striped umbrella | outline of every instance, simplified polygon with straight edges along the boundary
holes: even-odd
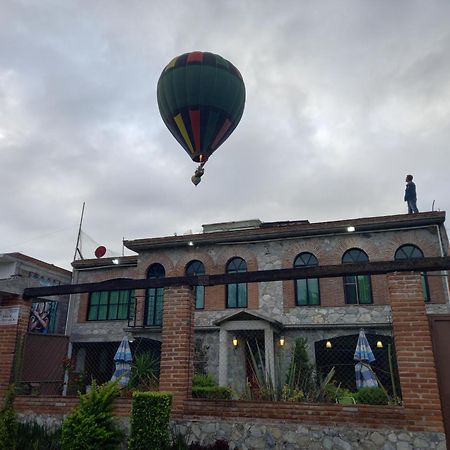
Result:
[[[113,381],[118,379],[120,385],[125,386],[128,384],[131,371],[131,367],[132,357],[131,351],[127,337],[125,336],[122,340],[114,357],[115,365],[115,370],[113,375],[111,379]]]
[[[363,330],[361,330],[358,339],[354,355],[354,360],[359,361],[355,366],[356,386],[358,390],[364,387],[378,387],[378,383],[375,375],[370,365],[370,363],[376,360]]]

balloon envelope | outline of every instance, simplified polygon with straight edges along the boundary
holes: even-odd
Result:
[[[237,126],[242,116],[245,102],[245,88],[241,74],[235,66],[220,56],[212,53],[195,51],[178,56],[171,61],[164,69],[159,79],[157,89],[157,97],[159,109],[164,122],[173,135],[194,161],[199,162],[205,162],[209,157],[229,136]]]

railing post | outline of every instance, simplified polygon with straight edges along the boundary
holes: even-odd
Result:
[[[183,414],[184,401],[191,397],[194,353],[194,296],[193,289],[189,286],[165,287],[163,314],[161,359],[160,376],[160,391],[170,391],[173,395],[172,415],[179,415]]]

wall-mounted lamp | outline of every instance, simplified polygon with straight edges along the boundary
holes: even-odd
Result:
[[[236,336],[234,338],[233,336],[232,343],[232,344],[235,349],[238,345],[238,340]]]
[[[282,348],[285,344],[285,340],[284,336],[280,336],[279,340],[279,344]]]
[[[331,349],[332,348],[332,344],[330,340],[327,340],[325,346],[327,349]]]
[[[381,348],[385,347],[383,345],[383,342],[380,340],[378,340],[376,344],[376,347],[381,349]]]
[[[355,231],[355,227],[353,226],[348,226],[347,228],[347,232],[353,232]]]
[[[193,241],[189,241],[188,244],[188,246],[192,246],[190,247],[194,246],[194,242]]]

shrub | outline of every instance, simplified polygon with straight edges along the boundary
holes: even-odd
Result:
[[[59,450],[61,441],[61,428],[51,430],[44,425],[41,425],[35,422],[18,423],[17,446],[17,450],[27,450],[31,449],[36,450]]]
[[[151,448],[160,449],[165,449],[169,447],[170,438],[169,427],[169,423],[172,400],[172,394],[165,392],[141,392],[137,391],[133,393],[132,407],[130,421],[130,435],[128,445],[129,450],[147,450],[151,442]]]
[[[80,395],[80,403],[66,419],[63,423],[62,430],[61,446],[62,450],[96,450],[100,449],[105,450],[113,450],[119,448],[123,437],[123,432],[119,429],[114,420],[112,413],[112,406],[113,400],[119,395],[118,381],[106,383],[98,386],[93,379],[91,390],[88,394]]]
[[[136,355],[135,360],[132,365],[130,379],[128,385],[131,388],[135,388],[143,390],[152,390],[158,388],[159,380],[160,361],[159,357],[147,352]]]
[[[310,397],[310,392],[314,386],[313,376],[314,372],[314,367],[310,362],[307,350],[308,343],[306,339],[301,337],[295,340],[295,345],[293,349],[291,359],[286,378],[286,385],[288,386],[289,396],[295,391],[299,392],[299,391],[303,392],[306,398]]]
[[[354,396],[357,403],[360,403],[376,405],[387,405],[389,400],[387,395],[385,391],[380,387],[364,387],[359,390]]]
[[[324,400],[326,401],[335,402],[339,402],[342,398],[347,397],[351,397],[355,398],[356,394],[350,391],[349,389],[343,388],[332,383],[330,383],[325,386],[324,393]]]
[[[192,383],[194,387],[211,387],[216,386],[216,383],[212,375],[208,374],[194,374]]]
[[[15,396],[15,392],[14,385],[11,385],[8,390],[6,394],[2,408],[0,411],[0,448],[11,450],[16,450],[16,443],[17,429],[18,425],[15,411],[13,405],[14,400]]]
[[[228,400],[232,398],[232,391],[230,387],[226,386],[193,386],[192,391],[192,398],[203,398],[217,400]]]

